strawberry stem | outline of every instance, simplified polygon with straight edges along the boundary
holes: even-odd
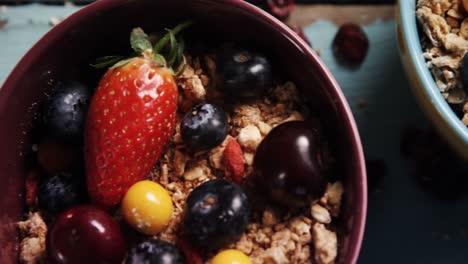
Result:
[[[193,24],[194,23],[190,20],[188,20],[178,25],[171,30],[163,36],[159,42],[154,46],[153,51],[156,54],[161,52],[161,51],[166,45],[170,40],[170,33],[173,33],[171,34],[176,35],[183,30]]]
[[[186,64],[183,52],[184,52],[184,42],[179,38],[179,42],[175,36],[183,30],[193,24],[193,22],[189,20],[178,25],[166,33],[153,47],[149,36],[140,28],[133,29],[130,35],[130,42],[131,46],[134,51],[131,56],[127,57],[119,56],[107,56],[99,58],[90,66],[97,68],[106,68],[110,67],[115,68],[125,65],[137,56],[142,56],[148,59],[152,59],[158,66],[169,68],[173,73],[175,69],[182,69],[176,73],[178,75],[182,74],[186,66],[180,67],[182,63]],[[162,54],[163,49],[168,50],[168,54]],[[170,44],[169,49],[165,49],[167,44]]]

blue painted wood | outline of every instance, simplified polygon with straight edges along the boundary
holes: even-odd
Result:
[[[400,64],[395,35],[395,21],[379,21],[363,27],[370,39],[370,49],[367,59],[358,70],[350,70],[335,63],[330,46],[337,29],[335,25],[326,21],[319,21],[303,29],[315,48],[321,51],[322,58],[336,77],[349,101],[358,124],[367,157],[384,159],[389,167],[381,192],[369,194],[369,208],[366,234],[359,263],[425,263],[429,264],[450,263],[468,263],[468,238],[466,234],[468,229],[468,199],[462,200],[453,203],[445,203],[435,200],[421,191],[411,177],[408,165],[399,155],[399,144],[401,129],[410,123],[425,127],[427,123],[411,94]],[[6,13],[0,12],[0,17],[8,17],[9,23],[0,33],[0,83],[2,83],[15,64],[33,43],[50,28],[49,21],[51,17],[65,17],[76,10],[76,7],[64,7],[31,5],[18,7],[9,7]],[[366,100],[369,104],[364,110],[357,107],[361,100]]]
[[[19,60],[35,42],[51,28],[50,21],[51,18],[64,18],[78,9],[78,7],[50,6],[44,6],[34,4],[25,6],[10,6],[0,9],[0,18],[6,19],[7,23],[3,29],[0,29],[0,85]]]
[[[350,70],[340,66],[336,63],[332,54],[331,43],[337,29],[335,25],[326,21],[318,21],[304,29],[314,48],[321,51],[321,56],[336,78],[348,99],[358,124],[366,156],[370,158],[384,158],[390,170],[384,180],[382,192],[369,194],[369,203],[367,227],[359,263],[424,263],[428,264],[453,263],[468,263],[468,238],[466,234],[468,226],[468,199],[462,200],[455,203],[444,203],[436,200],[420,190],[412,177],[408,166],[399,153],[399,146],[401,131],[407,125],[423,126],[428,125],[410,92],[405,76],[400,64],[396,38],[394,21],[378,21],[363,28],[371,41],[368,56],[359,70]],[[368,101],[368,106],[363,110],[357,106],[361,99]]]

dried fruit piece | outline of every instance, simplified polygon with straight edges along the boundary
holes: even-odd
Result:
[[[225,169],[225,176],[235,182],[239,184],[242,182],[245,172],[244,162],[242,149],[239,144],[236,140],[232,139],[227,144],[224,150],[223,154],[223,158]]]
[[[365,33],[359,25],[353,24],[343,24],[339,29],[333,41],[333,51],[335,56],[338,60],[340,62],[354,66],[361,64],[364,60],[367,54],[369,46],[369,42],[367,37]]]
[[[277,18],[283,21],[287,19],[293,10],[295,6],[295,1],[293,0],[267,0],[268,7],[267,11]]]
[[[246,0],[246,1],[263,9],[271,14],[277,18],[283,21],[287,19],[293,10],[295,6],[295,1],[293,0]]]
[[[34,205],[36,200],[38,191],[40,178],[40,173],[39,169],[32,169],[28,174],[26,178],[25,188],[26,198],[26,204],[29,208],[30,207]]]
[[[203,261],[200,255],[197,250],[184,239],[180,239],[177,244],[183,253],[187,262],[187,264],[203,264]]]

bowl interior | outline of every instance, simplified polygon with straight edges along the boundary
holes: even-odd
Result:
[[[404,46],[401,50],[403,60],[412,64],[405,66],[414,90],[416,96],[428,116],[438,129],[446,138],[458,151],[463,156],[468,160],[468,129],[451,108],[439,90],[423,56],[423,51],[420,40],[419,35],[420,34],[415,13],[417,0],[399,0],[399,19],[401,24],[400,37]],[[404,58],[409,58],[408,62]],[[411,70],[407,69],[411,66]]]
[[[0,91],[0,137],[3,143],[0,149],[0,179],[5,183],[0,186],[0,190],[4,198],[0,200],[0,208],[3,213],[0,223],[0,242],[3,247],[0,254],[1,262],[16,261],[17,233],[14,223],[20,219],[23,213],[24,193],[24,179],[27,172],[27,154],[29,150],[29,129],[38,104],[56,83],[71,80],[81,80],[95,87],[101,73],[88,66],[96,58],[104,55],[127,54],[129,33],[132,28],[139,26],[148,32],[171,26],[187,18],[195,20],[196,24],[187,37],[193,40],[200,40],[208,46],[215,46],[222,40],[229,40],[255,46],[270,54],[275,60],[276,68],[281,70],[286,79],[294,81],[308,99],[315,115],[322,120],[335,150],[338,165],[336,174],[345,181],[345,201],[342,220],[342,230],[339,259],[339,263],[354,263],[357,259],[363,234],[366,208],[366,182],[363,156],[357,129],[347,103],[333,78],[306,44],[283,25],[265,13],[241,1],[229,0],[182,0],[160,1],[147,0],[137,1],[113,0],[101,0],[81,10],[54,28],[32,48],[17,66]]]

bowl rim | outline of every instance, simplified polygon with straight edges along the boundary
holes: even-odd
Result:
[[[451,144],[463,143],[465,147],[468,146],[468,129],[451,108],[438,88],[432,74],[426,64],[426,60],[423,56],[423,51],[419,36],[419,32],[417,24],[416,11],[416,0],[399,0],[397,10],[401,23],[403,44],[408,52],[417,75],[418,80],[422,85],[423,89],[419,89],[430,102],[425,107],[430,105],[434,107],[434,112],[438,114],[436,118],[440,118],[438,126],[439,130],[442,131],[441,125],[447,126],[458,139],[448,138]],[[436,116],[426,110],[428,117],[431,118]],[[455,146],[461,153],[460,146]],[[468,154],[459,153],[466,157]],[[424,98],[418,98],[420,101]]]
[[[357,125],[349,105],[339,85],[330,71],[307,43],[285,24],[263,10],[245,1],[239,0],[199,0],[205,2],[214,1],[218,4],[221,2],[234,8],[239,8],[263,19],[270,25],[281,31],[283,35],[293,42],[299,49],[317,65],[317,69],[323,77],[324,82],[336,98],[335,102],[341,111],[344,121],[348,125],[350,130],[351,144],[356,153],[355,175],[356,187],[356,205],[353,223],[352,237],[356,239],[349,242],[353,243],[352,251],[348,251],[345,260],[352,264],[356,263],[359,256],[364,234],[367,210],[367,180],[364,153]],[[82,8],[72,14],[50,30],[36,42],[20,60],[6,79],[0,90],[0,95],[7,95],[14,89],[14,85],[28,68],[28,66],[33,60],[36,55],[42,53],[47,47],[49,42],[66,33],[69,29],[71,25],[75,25],[84,20],[91,15],[126,3],[129,0],[100,0]]]

